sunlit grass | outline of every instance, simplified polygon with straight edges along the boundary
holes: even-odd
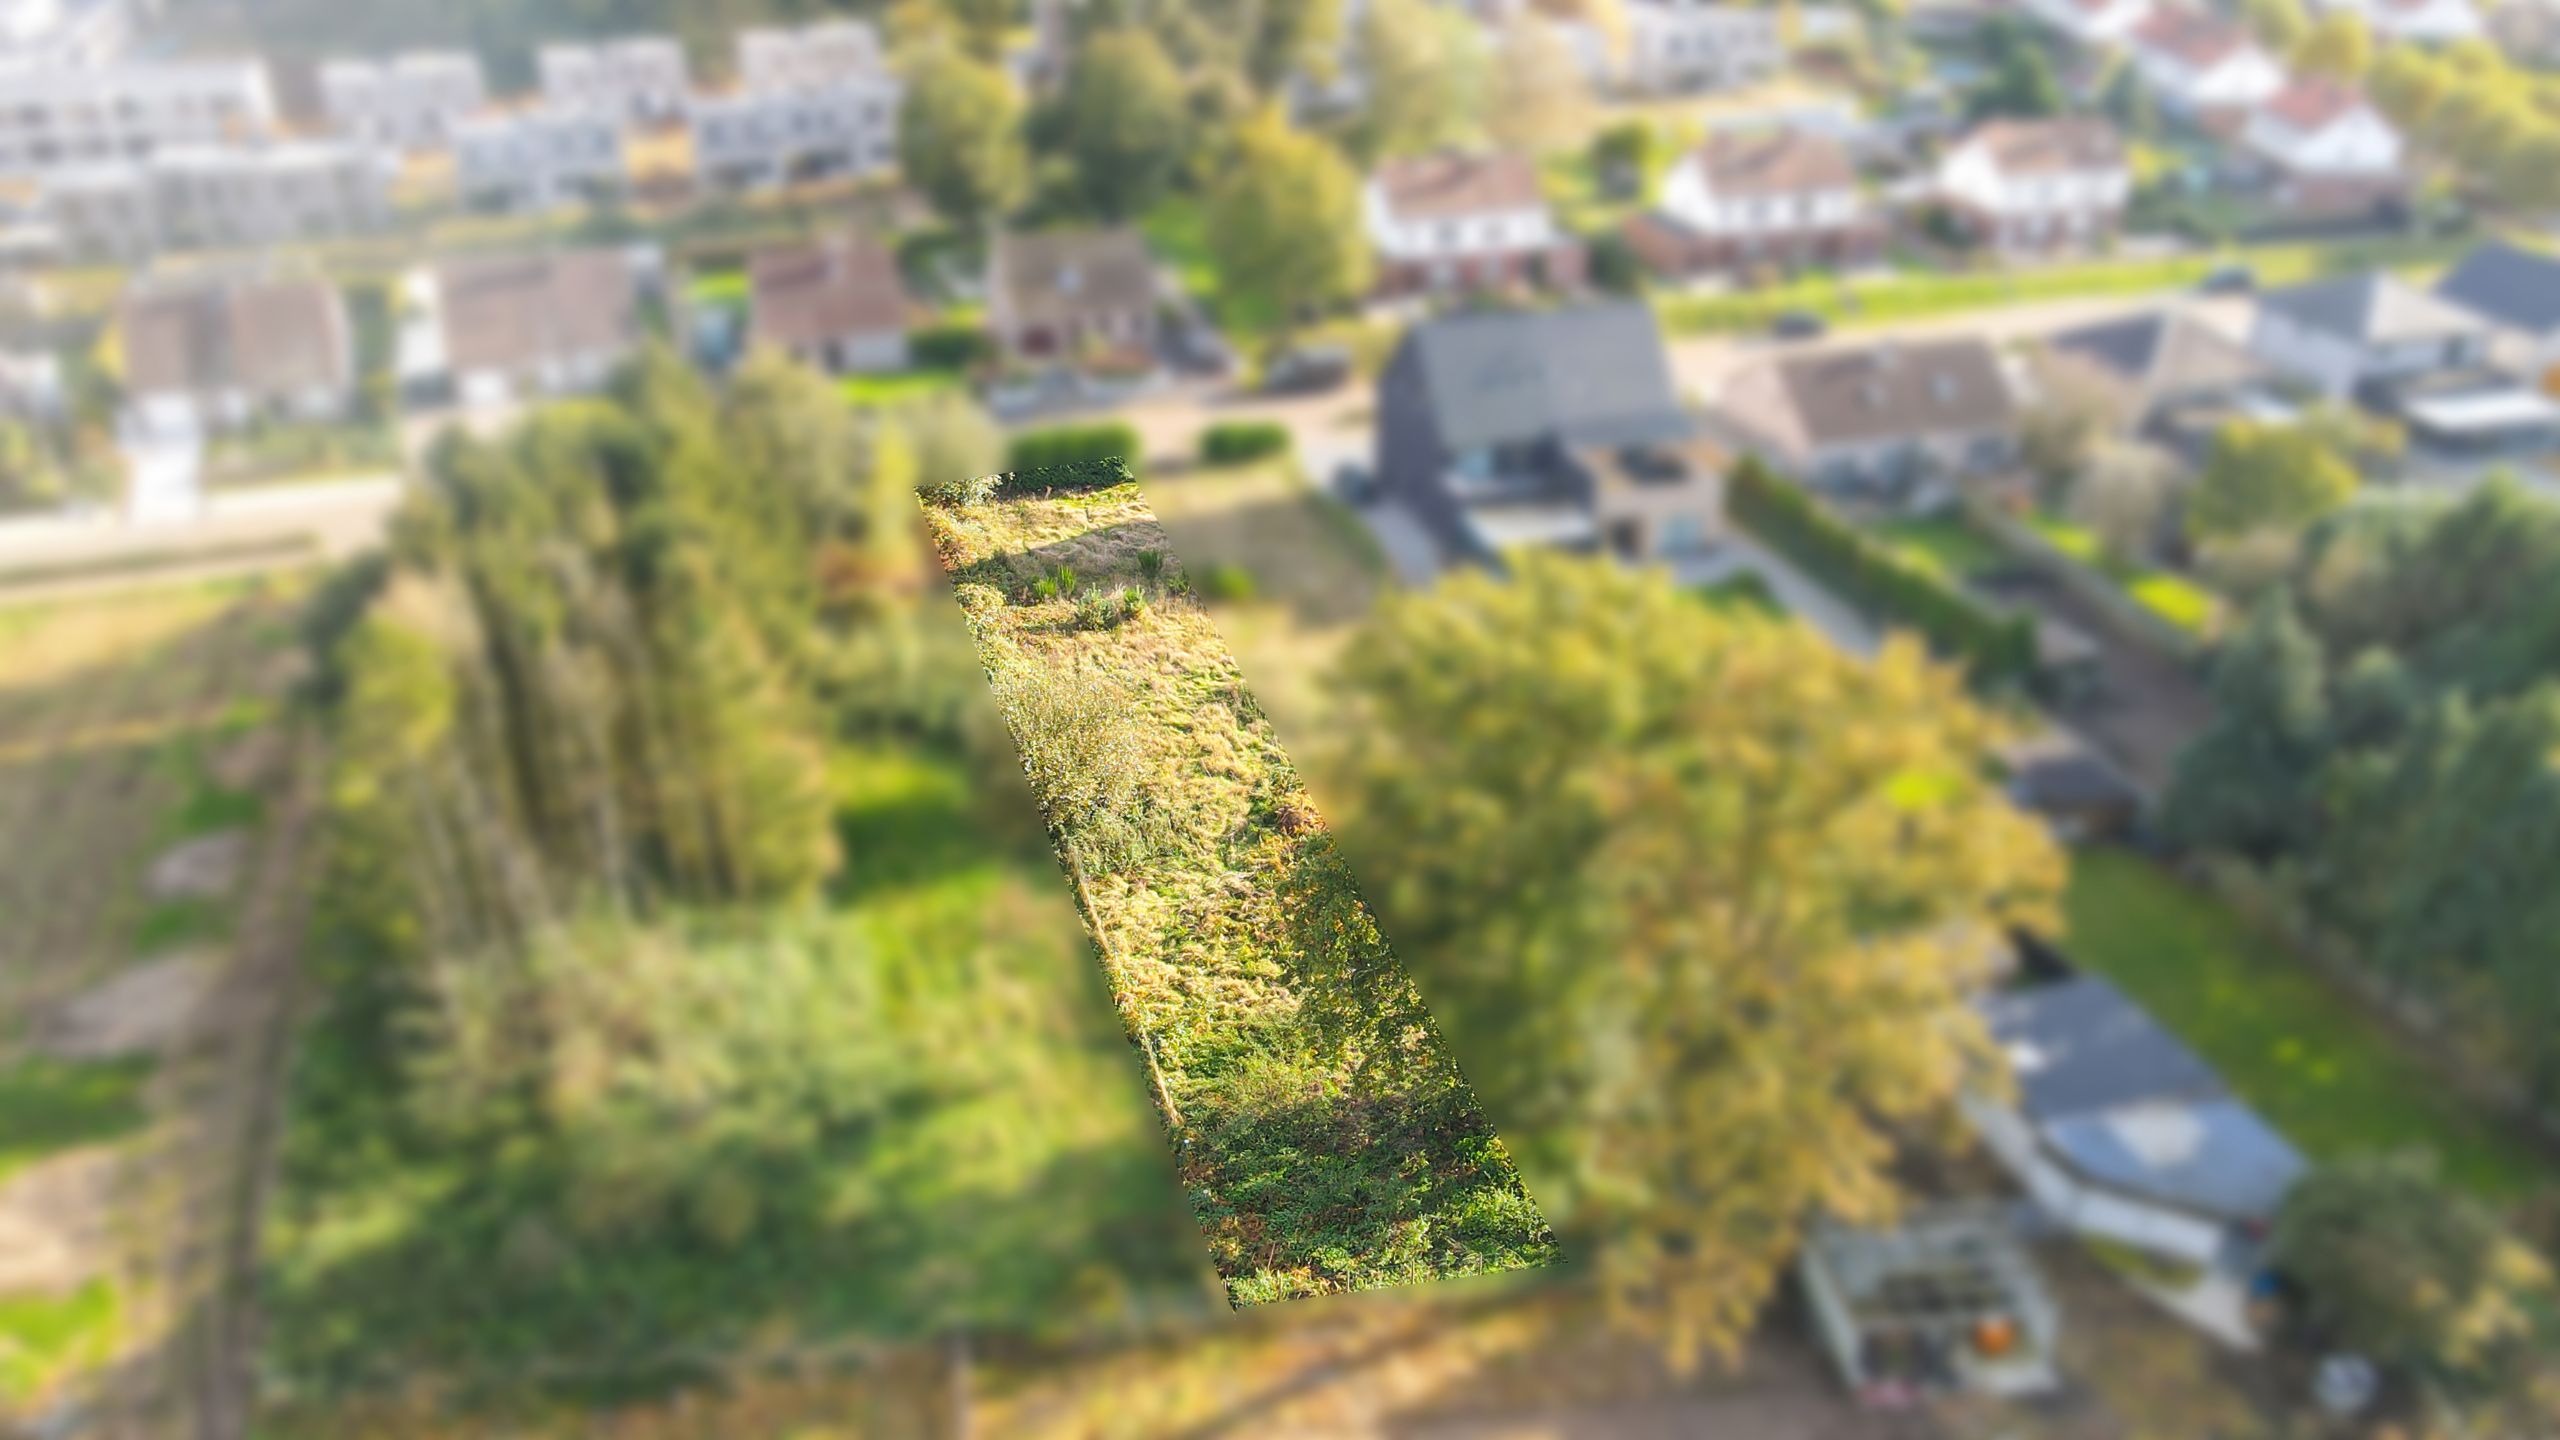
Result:
[[[140,1132],[149,1121],[141,1093],[150,1068],[141,1062],[76,1063],[32,1058],[0,1069],[0,1181],[45,1157],[86,1146],[119,1140]]]
[[[100,1278],[63,1297],[39,1295],[0,1297],[0,1402],[12,1410],[40,1396],[61,1377],[97,1366],[112,1358],[121,1328],[121,1308],[114,1284]]]

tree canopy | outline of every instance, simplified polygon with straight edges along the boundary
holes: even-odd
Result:
[[[1367,93],[1361,147],[1370,159],[1416,154],[1470,141],[1480,133],[1486,97],[1488,59],[1480,32],[1456,11],[1421,0],[1372,0],[1357,32],[1356,62]]]
[[[1312,308],[1348,299],[1367,289],[1372,259],[1361,223],[1361,182],[1340,153],[1324,140],[1292,129],[1275,108],[1267,108],[1238,129],[1230,157],[1208,195],[1207,244],[1218,265],[1223,298],[1261,306],[1285,324],[1299,323]]]
[[[1085,202],[1101,217],[1118,221],[1142,212],[1162,192],[1189,146],[1187,95],[1181,77],[1155,37],[1146,30],[1131,27],[1095,34],[1078,50],[1062,105],[1067,145]]]
[[[2266,530],[2297,530],[2337,509],[2353,497],[2361,482],[2355,468],[2316,427],[2262,425],[2235,421],[2217,435],[2210,456],[2185,508],[2189,534],[2198,541],[2233,540]]]
[[[899,119],[899,145],[902,173],[946,218],[966,226],[999,219],[1023,198],[1029,186],[1029,164],[1023,136],[1021,106],[1011,82],[1000,69],[938,44],[926,49],[908,65]]]
[[[2000,726],[1968,700],[1959,675],[1898,644],[1872,665],[1840,655],[1807,628],[1718,613],[1656,576],[1629,574],[1603,561],[1522,556],[1507,580],[1469,572],[1389,605],[1342,659],[1356,739],[1340,764],[1344,834],[1393,939],[1541,1198],[1626,1310],[1683,1358],[1746,1334],[1809,1214],[1875,1219],[1891,1204],[1886,1167],[1904,1130],[1946,1118],[1954,1092],[1992,1060],[1967,1002],[2008,924],[2042,917],[2060,884],[2060,859],[2041,830],[2007,803],[1982,764]]]

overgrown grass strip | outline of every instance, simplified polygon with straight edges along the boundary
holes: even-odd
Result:
[[[1183,1182],[1233,1305],[1535,1267],[1555,1258],[1553,1235],[1370,916],[1325,826],[1133,482],[1096,487],[1082,465],[1070,476],[1017,472],[1003,486],[939,486],[927,511],[935,541],[1172,1138]]]

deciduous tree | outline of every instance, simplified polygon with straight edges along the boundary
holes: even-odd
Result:
[[[2188,502],[2186,521],[2189,534],[2200,542],[2235,539],[2264,530],[2295,531],[2344,505],[2356,492],[2360,480],[2354,467],[2315,429],[2234,422],[2217,435],[2211,455]]]
[[[1360,220],[1360,180],[1341,155],[1322,139],[1292,129],[1275,108],[1267,108],[1238,130],[1229,162],[1208,198],[1208,240],[1226,296],[1264,307],[1284,326],[1298,323],[1310,309],[1358,295],[1369,283],[1370,254]]]
[[[1469,141],[1479,134],[1487,63],[1480,31],[1452,10],[1420,0],[1372,0],[1358,32],[1356,54],[1367,103],[1362,126],[1362,147],[1369,159],[1415,154]]]
[[[1160,194],[1187,148],[1187,97],[1182,79],[1156,39],[1144,29],[1128,27],[1091,36],[1077,53],[1063,104],[1065,139],[1086,202],[1101,216],[1118,221],[1143,211]]]
[[[1588,84],[1576,57],[1555,27],[1524,16],[1506,26],[1499,40],[1491,71],[1486,117],[1487,129],[1497,144],[1535,156],[1570,145],[1585,132],[1590,101]]]
[[[1000,70],[944,47],[926,50],[908,66],[900,116],[899,148],[903,175],[946,217],[965,226],[998,219],[1022,198],[1028,188],[1029,166],[1021,129],[1022,115],[1012,84]]]

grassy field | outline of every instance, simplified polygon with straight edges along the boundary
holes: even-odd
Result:
[[[1946,579],[1957,580],[1997,568],[2007,557],[1998,544],[1956,515],[1895,520],[1874,528],[1874,533],[1898,553]]]
[[[1290,762],[1134,484],[1087,493],[1017,494],[984,505],[930,511],[935,537],[1102,948],[1124,1020],[1140,1042],[1183,1156],[1183,1179],[1231,1298],[1240,1304],[1538,1266],[1553,1258],[1553,1240],[1364,909]]]
[[[892,373],[847,375],[838,382],[839,392],[849,404],[859,407],[878,407],[893,406],[914,400],[965,392],[968,386],[967,377],[960,372],[941,370],[912,370]]]
[[[2199,639],[2210,640],[2219,633],[2225,610],[2219,597],[2196,582],[2173,572],[2151,567],[2122,565],[2110,559],[2096,534],[2053,516],[2031,515],[2026,523],[2058,551],[2114,580],[2138,604],[2174,628]]]
[[[2445,266],[2470,247],[2471,241],[2393,240],[2337,244],[2291,244],[2237,247],[2218,252],[2137,259],[2096,259],[2083,262],[1963,273],[1901,271],[1855,279],[1820,274],[1777,286],[1726,295],[1664,297],[1657,305],[1666,329],[1676,335],[1761,329],[1790,311],[1816,313],[1843,327],[1890,324],[2033,301],[2149,295],[2190,289],[2224,266],[2249,265],[2264,288],[2378,267],[2423,273]]]
[[[2460,1100],[2395,1038],[2219,903],[2136,855],[2094,850],[2077,855],[2067,900],[2071,955],[2114,981],[2219,1070],[2230,1086],[2316,1161],[2379,1151],[2432,1150],[2450,1178],[2495,1199],[2512,1200],[2560,1179],[2560,1167],[2490,1118]]]

